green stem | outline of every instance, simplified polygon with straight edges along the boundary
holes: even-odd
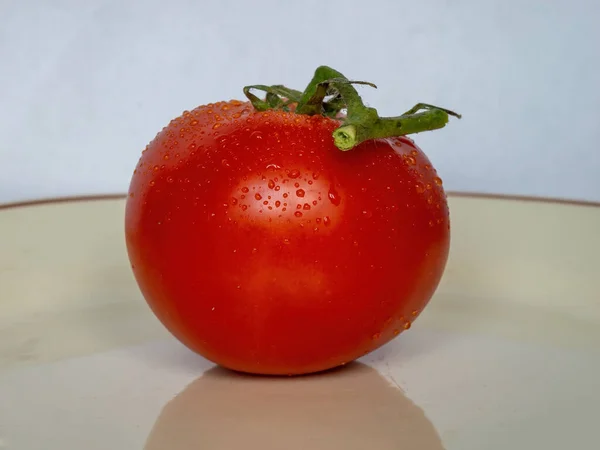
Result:
[[[350,81],[339,72],[326,66],[321,66],[316,69],[315,74],[303,93],[279,85],[273,86],[258,85],[244,87],[244,93],[257,110],[278,109],[288,110],[291,104],[296,103],[296,114],[314,115],[319,114],[330,117],[336,117],[344,108],[347,112],[345,120],[333,133],[334,144],[342,151],[350,150],[364,141],[411,134],[443,128],[449,122],[449,116],[461,118],[459,114],[449,110],[428,104],[420,103],[398,117],[380,117],[376,109],[365,105],[353,84],[364,84],[377,88],[372,83],[357,81]],[[266,99],[262,100],[250,93],[251,88],[266,91]]]
[[[316,69],[313,77],[303,93],[296,109],[296,113],[311,115],[320,114],[322,102],[327,93],[327,88],[321,85],[322,83],[328,80],[338,78],[346,79],[340,72],[327,66],[321,66]]]
[[[244,87],[243,91],[246,96],[251,102],[254,107],[259,111],[264,111],[270,109],[281,109],[288,110],[290,103],[298,103],[302,95],[301,91],[293,90],[281,85],[268,86],[262,85],[253,85]],[[266,97],[264,101],[260,99],[250,92],[252,89],[261,90],[266,92]]]
[[[346,151],[367,140],[401,136],[443,128],[448,122],[451,115],[461,119],[461,115],[445,109],[425,104],[417,104],[408,112],[398,117],[379,117],[375,109],[364,107],[355,110],[354,114],[349,114],[347,120],[333,132],[334,143],[341,150]]]

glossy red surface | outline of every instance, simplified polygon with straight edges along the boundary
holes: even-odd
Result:
[[[345,153],[335,147],[330,134],[340,123],[328,118],[273,111],[255,113],[250,104],[234,101],[199,107],[174,120],[158,134],[143,153],[132,178],[126,212],[126,242],[133,270],[141,291],[159,320],[184,344],[214,362],[236,370],[267,374],[298,374],[323,370],[351,361],[383,345],[409,327],[429,301],[442,276],[449,250],[449,214],[442,183],[425,154],[407,137],[368,141]]]

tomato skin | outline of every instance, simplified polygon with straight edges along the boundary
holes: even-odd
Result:
[[[202,106],[175,119],[147,146],[132,177],[125,217],[126,244],[134,274],[144,297],[156,316],[179,341],[213,362],[238,371],[263,374],[302,374],[325,370],[353,360],[385,344],[406,329],[429,302],[445,270],[450,240],[449,212],[443,187],[426,155],[407,137],[368,141],[345,153],[335,147],[330,134],[341,122],[328,118],[275,111],[255,112],[249,103],[233,101]]]

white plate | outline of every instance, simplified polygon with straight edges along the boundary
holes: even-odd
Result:
[[[0,448],[29,450],[118,449],[290,449],[419,449],[423,450],[600,449],[600,256],[600,208],[555,203],[450,196],[452,235],[451,256],[444,278],[433,300],[409,332],[346,369],[315,377],[270,379],[232,375],[216,368],[175,341],[150,313],[135,284],[126,257],[123,234],[123,199],[55,203],[0,210]]]

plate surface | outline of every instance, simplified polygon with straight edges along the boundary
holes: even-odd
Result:
[[[475,450],[600,448],[598,425],[600,407],[600,207],[541,202],[450,196],[452,235],[451,255],[442,283],[431,302],[414,326],[389,344],[344,369],[313,377],[270,379],[232,375],[185,349],[162,328],[142,299],[129,268],[123,238],[124,199],[53,203],[0,210],[0,395],[0,448],[30,450],[99,449],[311,449],[420,449]]]

